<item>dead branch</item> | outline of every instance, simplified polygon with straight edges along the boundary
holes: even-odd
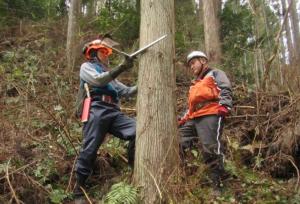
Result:
[[[31,177],[26,174],[23,174],[25,177],[29,179],[32,183],[36,185],[44,191],[49,194],[52,193],[48,190],[42,185],[37,181],[36,181]]]
[[[37,106],[41,108],[45,113],[49,113],[48,114],[62,130],[64,134],[74,150],[77,156],[79,155],[71,139],[69,131],[66,128],[65,124],[62,124],[62,122],[58,120],[54,114],[46,107],[35,97],[32,97],[34,101],[35,101]],[[15,84],[14,83],[14,86],[17,90],[21,90],[25,92],[26,94],[30,95],[30,93],[26,90],[23,89],[19,87]],[[19,92],[20,94],[20,91]]]
[[[77,158],[77,155],[74,160],[72,168],[70,177],[67,188],[66,187],[66,192],[68,192],[69,188],[70,188],[72,179],[75,166]]]
[[[16,194],[11,184],[9,177],[9,173],[8,171],[9,167],[10,159],[9,160],[6,167],[6,179],[8,183],[10,190],[17,204],[20,204],[20,202],[16,195]]]
[[[92,204],[92,202],[85,190],[85,189],[80,186],[80,187],[84,194],[89,203],[90,204]]]
[[[39,161],[41,160],[36,160],[19,168],[11,172],[9,172],[9,175],[13,174],[25,169],[33,164],[34,164]],[[7,177],[5,176],[4,176],[0,178],[1,181],[3,179]]]
[[[297,182],[295,188],[295,192],[298,188],[300,179],[300,175],[299,170],[296,164],[295,163],[294,159],[292,159],[294,158],[288,155],[285,155],[284,153],[284,155],[291,163],[296,170],[297,174]]]

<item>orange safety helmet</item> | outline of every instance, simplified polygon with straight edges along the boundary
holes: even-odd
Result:
[[[90,54],[91,50],[99,50],[107,57],[111,55],[112,53],[112,49],[108,47],[104,44],[106,43],[99,39],[97,39],[85,44],[83,48],[83,54],[84,54],[86,59],[90,60],[91,58]]]

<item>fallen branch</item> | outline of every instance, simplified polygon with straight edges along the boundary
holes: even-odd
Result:
[[[67,129],[65,124],[64,124],[56,118],[56,116],[46,107],[37,99],[39,98],[33,97],[32,98],[37,106],[41,108],[45,113],[49,113],[48,114],[54,121],[62,130],[68,141],[71,145],[74,150],[74,151],[78,157],[78,153],[75,147],[75,146],[72,141],[71,138],[69,131]],[[14,83],[14,87],[18,90],[21,90],[25,92],[28,95],[30,95],[30,92],[19,87],[15,84]],[[17,92],[21,93],[20,91]]]
[[[6,167],[6,179],[8,183],[9,187],[14,199],[15,199],[16,203],[19,204],[20,204],[19,199],[18,199],[14,190],[12,186],[9,178],[9,174],[8,171],[9,167],[10,159],[9,160]]]
[[[297,166],[294,161],[294,160],[291,156],[287,155],[285,155],[288,160],[289,160],[296,170],[297,174],[297,180],[295,188],[295,192],[298,188],[300,179],[300,175],[299,170]]]
[[[68,192],[69,188],[70,188],[72,179],[75,166],[77,158],[78,157],[75,157],[72,168],[71,173],[69,180],[68,185],[66,189],[66,192]]]
[[[31,182],[39,187],[44,191],[49,194],[52,193],[48,190],[41,184],[37,181],[36,181],[31,177],[26,174],[25,173],[25,177],[29,179]]]
[[[84,194],[89,203],[90,204],[92,204],[92,202],[84,189],[84,187],[83,189],[80,185],[80,187]]]
[[[154,176],[150,171],[151,170],[149,170],[144,166],[143,166],[145,170],[149,173],[150,176],[153,180],[159,194],[160,199],[162,200],[162,193],[156,180]]]
[[[40,160],[36,160],[19,168],[9,173],[9,175],[16,173],[26,168],[39,161]],[[4,176],[0,178],[1,181],[3,179],[7,177],[5,176]]]

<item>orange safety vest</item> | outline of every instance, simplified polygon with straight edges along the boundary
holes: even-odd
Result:
[[[205,115],[208,115],[217,114],[220,106],[219,101],[220,89],[218,88],[214,79],[212,76],[206,76],[208,77],[204,77],[202,80],[198,80],[193,84],[195,85],[190,86],[188,101],[189,106],[188,113],[185,119],[191,119]]]

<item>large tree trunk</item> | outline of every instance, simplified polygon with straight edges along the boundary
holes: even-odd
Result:
[[[139,74],[138,85],[139,89],[137,101],[137,131],[134,176],[134,181],[136,185],[142,187],[141,192],[141,197],[144,203],[150,204],[162,202],[163,195],[168,191],[169,182],[173,180],[171,178],[177,170],[178,160],[178,145],[175,103],[175,81],[174,58],[175,54],[174,37],[174,0],[155,1],[141,0],[140,48],[163,35],[168,34],[167,38],[150,48],[145,54],[141,56],[139,66]]]
[[[211,0],[214,2],[214,6],[217,13],[217,16],[219,16],[220,11],[221,13],[222,5],[222,0]]]
[[[203,12],[204,26],[205,44],[206,52],[209,58],[211,63],[218,64],[220,64],[222,55],[221,48],[220,36],[219,34],[220,24],[218,16],[218,10],[219,4],[214,1],[210,0],[207,0],[203,1]]]
[[[291,0],[290,2],[292,3],[291,8],[291,19],[293,34],[293,39],[294,45],[295,57],[296,63],[297,65],[300,61],[300,36],[299,25],[299,21],[296,4],[298,2],[295,0]]]
[[[76,36],[78,29],[78,24],[77,19],[79,15],[79,10],[81,2],[80,0],[72,0],[70,1],[69,16],[68,22],[67,41],[66,49],[67,61],[67,68],[69,71],[73,71],[74,66],[75,62],[75,59],[77,55],[76,44]]]

